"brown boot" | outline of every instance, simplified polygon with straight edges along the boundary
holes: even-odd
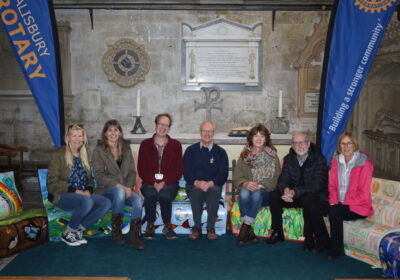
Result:
[[[125,242],[125,240],[122,234],[122,214],[120,213],[116,214],[112,214],[112,220],[111,218],[112,226],[112,230],[111,237],[114,242],[118,244],[124,244]]]
[[[142,250],[145,249],[145,244],[140,240],[141,230],[141,226],[142,226],[140,217],[136,219],[131,221],[130,230],[129,241],[129,245],[134,248],[138,250]]]
[[[254,230],[252,226],[250,224],[248,227],[248,242],[253,243],[257,243],[258,241],[258,239],[254,232]]]
[[[249,234],[248,231],[248,225],[244,223],[243,223],[240,229],[239,235],[237,241],[237,245],[242,246],[247,245],[248,243]]]

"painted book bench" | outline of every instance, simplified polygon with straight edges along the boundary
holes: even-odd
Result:
[[[304,240],[303,233],[303,229],[304,225],[302,208],[284,208],[282,216],[283,218],[283,227],[285,239],[292,240]],[[269,237],[272,231],[271,226],[271,215],[269,207],[262,207],[256,217],[253,227],[255,234],[260,237]],[[238,201],[236,201],[233,205],[231,209],[231,217],[232,233],[237,235],[239,233],[241,224],[240,217],[240,213]]]
[[[23,211],[22,206],[22,201],[15,185],[14,173],[12,172],[0,173],[0,258],[12,255],[22,251],[45,243],[48,228],[46,214],[43,209],[35,209]]]
[[[46,182],[47,174],[47,169],[39,169],[38,172],[40,186],[41,188],[43,203],[47,211],[49,227],[49,241],[59,241],[71,216],[69,212],[63,210],[52,203],[48,199],[48,195]],[[179,183],[181,187],[176,198],[172,205],[172,211],[171,222],[177,234],[189,234],[194,225],[191,208],[190,201],[187,197],[185,190],[185,182],[182,178]],[[111,235],[111,209],[108,213],[87,229],[83,234],[87,237],[101,237]],[[223,187],[218,214],[218,218],[215,227],[216,233],[220,235],[226,233],[227,213],[227,207],[225,199],[226,190]],[[125,206],[123,216],[123,234],[129,232],[130,214],[130,207]],[[157,218],[155,222],[156,233],[162,233],[163,224],[159,205],[157,205],[156,214],[157,212]],[[206,233],[206,228],[207,212],[203,210],[202,220],[203,228],[203,232]],[[144,209],[143,211],[142,222],[144,232],[147,225]]]
[[[371,194],[373,206],[375,210],[374,215],[364,220],[344,221],[344,239],[346,254],[361,261],[368,263],[376,267],[382,267],[384,271],[387,275],[394,275],[393,268],[397,266],[397,273],[399,273],[400,256],[399,252],[400,248],[400,182],[386,180],[378,178],[373,178],[371,185]],[[301,208],[286,208],[282,214],[284,234],[286,239],[303,240],[303,217]],[[253,227],[256,234],[261,237],[269,237],[271,229],[271,215],[268,207],[263,207],[258,214]],[[240,228],[240,214],[238,202],[235,202],[231,210],[231,215],[232,233],[237,234]],[[329,232],[329,223],[327,218],[325,219]]]
[[[190,201],[186,194],[185,188],[186,184],[185,180],[182,178],[179,183],[180,189],[177,196],[172,204],[172,211],[171,222],[177,234],[190,234],[191,230],[194,225],[192,210]],[[220,197],[219,206],[215,228],[216,234],[221,235],[226,233],[227,217],[228,210],[227,209],[227,203],[225,198],[226,194],[226,188],[228,188],[228,184],[222,188],[221,199]],[[158,204],[156,212],[157,218],[155,222],[156,233],[162,233],[163,224],[159,205]],[[204,208],[201,219],[202,225],[202,231],[205,235],[207,231],[207,227],[206,223],[207,219],[207,214],[206,207],[204,204]],[[147,224],[148,223],[143,223],[143,232],[145,229]],[[145,222],[145,216],[143,221]]]

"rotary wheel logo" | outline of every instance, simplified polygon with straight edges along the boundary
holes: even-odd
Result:
[[[356,0],[355,2],[355,6],[359,6],[360,11],[362,9],[366,10],[364,11],[374,13],[376,10],[379,14],[381,11],[381,9],[386,10],[387,7],[391,7],[393,2],[394,3],[397,1],[395,0]]]
[[[134,40],[125,38],[118,41],[112,46],[108,50],[103,57],[103,69],[109,80],[114,82],[123,87],[131,87],[135,85],[140,81],[145,80],[145,76],[149,71],[151,62],[149,56],[142,45],[137,44]]]

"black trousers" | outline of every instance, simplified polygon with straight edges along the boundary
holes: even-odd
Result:
[[[219,202],[221,195],[222,190],[220,186],[214,186],[208,189],[207,192],[203,192],[201,189],[196,187],[192,185],[187,185],[186,188],[187,194],[191,202],[191,206],[193,215],[194,223],[194,227],[201,228],[201,217],[203,212],[203,208],[204,202],[206,202],[207,208],[207,229],[214,229],[216,221],[218,214]]]
[[[179,189],[179,185],[175,184],[165,185],[158,193],[154,186],[144,182],[140,189],[144,197],[145,214],[148,222],[154,223],[156,219],[156,204],[159,200],[161,211],[162,219],[165,224],[171,222],[172,202],[175,198]]]
[[[363,219],[367,217],[362,216],[351,211],[348,205],[344,205],[340,203],[335,205],[331,205],[329,208],[329,217],[331,237],[331,250],[334,251],[344,250],[343,237],[343,220],[350,220]]]
[[[323,218],[323,216],[329,206],[328,202],[320,202],[319,195],[307,193],[295,199],[290,203],[286,202],[281,199],[282,194],[277,190],[270,193],[270,208],[272,219],[272,229],[283,235],[282,218],[283,208],[303,208],[304,228],[303,235],[304,233],[305,241],[309,245],[314,244],[314,235],[316,242],[316,247],[320,249],[329,245],[329,236]]]

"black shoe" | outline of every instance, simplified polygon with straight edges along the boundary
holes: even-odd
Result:
[[[69,246],[80,246],[81,244],[76,238],[76,234],[75,236],[74,232],[69,231],[69,232],[64,233],[61,238],[61,241],[65,243]]]
[[[155,229],[154,224],[147,224],[146,230],[143,237],[146,239],[151,240],[155,238]]]
[[[314,252],[315,248],[313,243],[304,242],[303,246],[303,250],[306,252]]]
[[[327,256],[329,260],[338,259],[344,256],[345,256],[345,252],[344,249],[340,249],[338,250],[331,250],[328,254],[328,256]]]
[[[273,231],[270,237],[264,241],[264,244],[270,244],[268,245],[274,244],[278,242],[283,242],[285,240],[284,237],[283,233],[278,233],[278,231],[273,230]]]
[[[170,240],[177,239],[178,239],[178,237],[174,230],[173,229],[170,223],[169,225],[165,226],[164,227],[162,231],[166,238]]]
[[[329,249],[329,245],[328,244],[321,246],[322,247],[316,246],[312,251],[312,253],[321,253]]]

